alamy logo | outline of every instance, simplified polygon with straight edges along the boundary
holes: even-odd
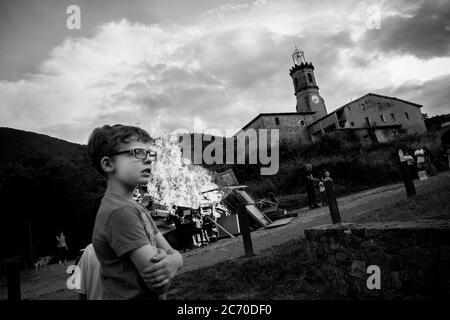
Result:
[[[67,7],[66,12],[69,15],[66,21],[66,27],[70,30],[75,30],[73,29],[80,30],[81,28],[81,10],[79,6],[75,5],[71,5]]]
[[[367,274],[370,274],[366,282],[367,287],[369,290],[380,289],[381,289],[381,271],[379,266],[375,265],[369,265],[367,269]]]
[[[66,285],[69,290],[80,289],[81,279],[81,269],[76,265],[71,265],[67,267],[66,273],[70,275],[66,281]]]

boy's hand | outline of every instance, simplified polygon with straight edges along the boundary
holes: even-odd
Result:
[[[156,255],[152,257],[150,261],[154,263],[158,262],[163,259],[167,255],[166,251],[160,248],[157,248],[157,253]]]
[[[143,274],[142,276],[145,282],[149,283],[155,290],[160,290],[167,286],[172,279],[176,274],[178,270],[182,264],[182,259],[179,253],[167,255],[165,255],[158,250],[158,254],[152,258],[152,263],[154,259],[159,260],[151,266],[143,270]]]

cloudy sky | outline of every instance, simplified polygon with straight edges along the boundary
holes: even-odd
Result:
[[[220,0],[28,0],[0,1],[0,126],[9,127],[42,133],[85,145],[92,129],[99,125],[121,123],[138,124],[155,135],[177,129],[195,130],[218,129],[217,134],[233,133],[261,112],[294,112],[296,103],[289,71],[294,43],[305,52],[306,59],[315,65],[317,82],[329,112],[368,92],[394,96],[425,105],[422,111],[432,115],[450,113],[450,1],[320,1],[275,0],[230,1]],[[72,3],[81,8],[81,30],[67,29],[67,8]]]

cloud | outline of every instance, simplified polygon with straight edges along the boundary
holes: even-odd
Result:
[[[93,128],[105,124],[123,123],[141,126],[156,135],[176,129],[216,128],[225,134],[226,129],[234,133],[261,112],[294,112],[296,103],[293,86],[289,73],[294,42],[305,51],[306,59],[313,62],[320,91],[330,111],[355,98],[371,91],[390,90],[394,92],[400,82],[423,77],[423,70],[432,70],[427,77],[419,79],[428,87],[428,81],[437,76],[450,61],[447,56],[441,61],[408,61],[408,70],[417,70],[405,79],[398,76],[407,73],[392,66],[392,61],[404,61],[403,56],[394,53],[368,52],[364,46],[368,43],[357,40],[366,32],[364,6],[349,14],[357,2],[348,0],[331,7],[329,3],[301,3],[289,0],[274,1],[256,1],[238,5],[227,5],[205,13],[189,25],[147,24],[132,22],[125,19],[100,25],[92,37],[71,37],[51,50],[47,59],[41,64],[37,73],[25,75],[20,81],[0,81],[0,125],[44,133],[84,144]],[[412,90],[400,90],[395,94],[401,99],[403,94],[420,103],[422,97],[412,95]],[[440,86],[444,78],[435,78],[435,85]]]
[[[445,75],[434,78],[427,81],[408,81],[397,87],[389,87],[384,89],[385,94],[395,96],[400,98],[418,103],[423,105],[422,112],[431,115],[445,114],[449,113],[450,107],[450,75]]]
[[[381,29],[372,29],[367,31],[361,40],[362,44],[369,50],[376,50],[399,54],[411,54],[422,59],[429,59],[435,57],[439,57],[448,56],[450,52],[450,2],[445,0],[434,0],[432,1],[420,1],[415,8],[406,14],[403,10],[394,15],[387,16],[381,20]]]

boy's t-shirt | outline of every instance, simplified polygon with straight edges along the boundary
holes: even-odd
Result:
[[[141,204],[137,202],[115,194],[104,194],[96,219],[92,242],[98,259],[101,265],[101,276],[103,291],[103,300],[114,299],[114,300],[125,299],[158,299],[158,295],[152,291],[147,287],[129,256],[130,252],[147,244],[154,246],[156,251],[156,236],[159,232],[147,209]]]

